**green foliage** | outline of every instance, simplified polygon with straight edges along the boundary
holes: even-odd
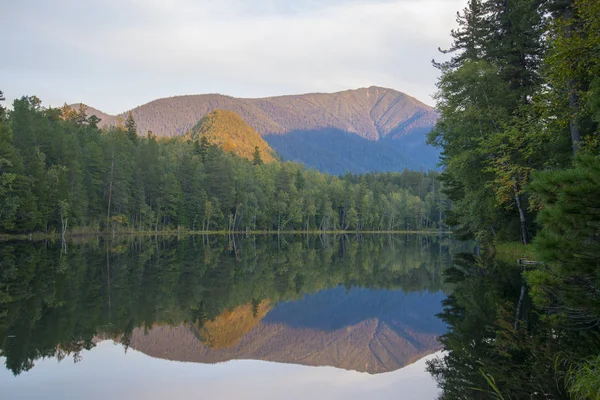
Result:
[[[572,399],[579,400],[591,400],[600,398],[600,355],[585,362],[571,370],[567,379],[569,389],[569,393]]]
[[[595,89],[594,81],[600,74],[600,6],[597,0],[575,0],[559,7],[557,15],[550,23],[550,47],[545,60],[545,77],[551,89],[543,94],[544,101],[547,106],[545,110],[546,118],[555,133],[568,135],[570,130],[574,151],[582,146],[574,141],[580,141],[584,144],[589,141],[596,142],[598,134],[598,123],[593,120]]]

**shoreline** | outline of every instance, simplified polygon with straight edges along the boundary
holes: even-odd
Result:
[[[441,234],[443,235],[452,234],[452,231],[427,230],[402,230],[382,231],[348,230],[314,230],[306,231],[296,230],[274,231],[260,230],[238,231],[217,230],[205,231],[175,230],[169,230],[165,231],[140,231],[92,232],[83,232],[67,233],[63,239],[68,240],[83,238],[102,237],[149,236],[198,236],[205,235],[224,236],[233,235],[237,236],[244,235],[264,236],[291,235],[349,235],[374,235],[385,234],[389,235],[408,234],[419,234],[426,235]],[[62,237],[59,233],[48,233],[36,232],[28,234],[18,234],[0,233],[0,242],[11,241],[60,241]]]

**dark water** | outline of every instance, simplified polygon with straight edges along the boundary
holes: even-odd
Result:
[[[378,374],[396,371],[440,349],[437,339],[446,327],[434,316],[441,311],[441,303],[450,289],[442,282],[442,271],[449,265],[453,242],[447,237],[409,235],[403,236],[360,236],[211,237],[99,239],[63,246],[46,243],[8,242],[0,245],[0,355],[6,369],[0,376],[0,382],[16,398],[67,397],[60,384],[73,385],[73,377],[82,382],[136,362],[117,378],[123,385],[136,383],[142,370],[162,360],[159,376],[196,376],[189,368],[180,372],[181,364],[165,360],[203,364],[202,379],[217,374],[211,382],[245,378],[251,371],[236,378],[216,373],[225,366],[217,363],[233,360],[263,360],[250,368],[254,372],[267,367],[282,374],[287,364],[334,367],[341,370]],[[339,378],[326,379],[321,373],[319,386],[331,384]],[[116,393],[128,398],[136,396],[121,388]],[[227,367],[244,366],[249,362],[237,361]]]

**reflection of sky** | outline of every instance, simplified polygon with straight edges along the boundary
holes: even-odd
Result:
[[[213,365],[175,362],[152,358],[131,349],[125,356],[122,347],[107,341],[99,344],[94,350],[83,352],[83,360],[76,365],[68,358],[59,363],[54,359],[39,360],[33,369],[16,377],[6,369],[0,370],[0,383],[3,398],[10,399],[164,399],[193,398],[236,399],[354,399],[385,399],[392,398],[415,399],[434,399],[439,392],[434,381],[425,370],[425,358],[396,372],[372,375],[326,367],[311,367],[255,361],[235,361]]]

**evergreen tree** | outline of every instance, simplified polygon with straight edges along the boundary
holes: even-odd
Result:
[[[137,127],[131,111],[128,114],[125,124],[125,129],[126,127],[128,137],[133,144],[137,141]]]
[[[261,157],[260,150],[258,146],[255,146],[253,157],[252,164],[256,166],[257,165],[262,165],[263,163],[263,161]]]

